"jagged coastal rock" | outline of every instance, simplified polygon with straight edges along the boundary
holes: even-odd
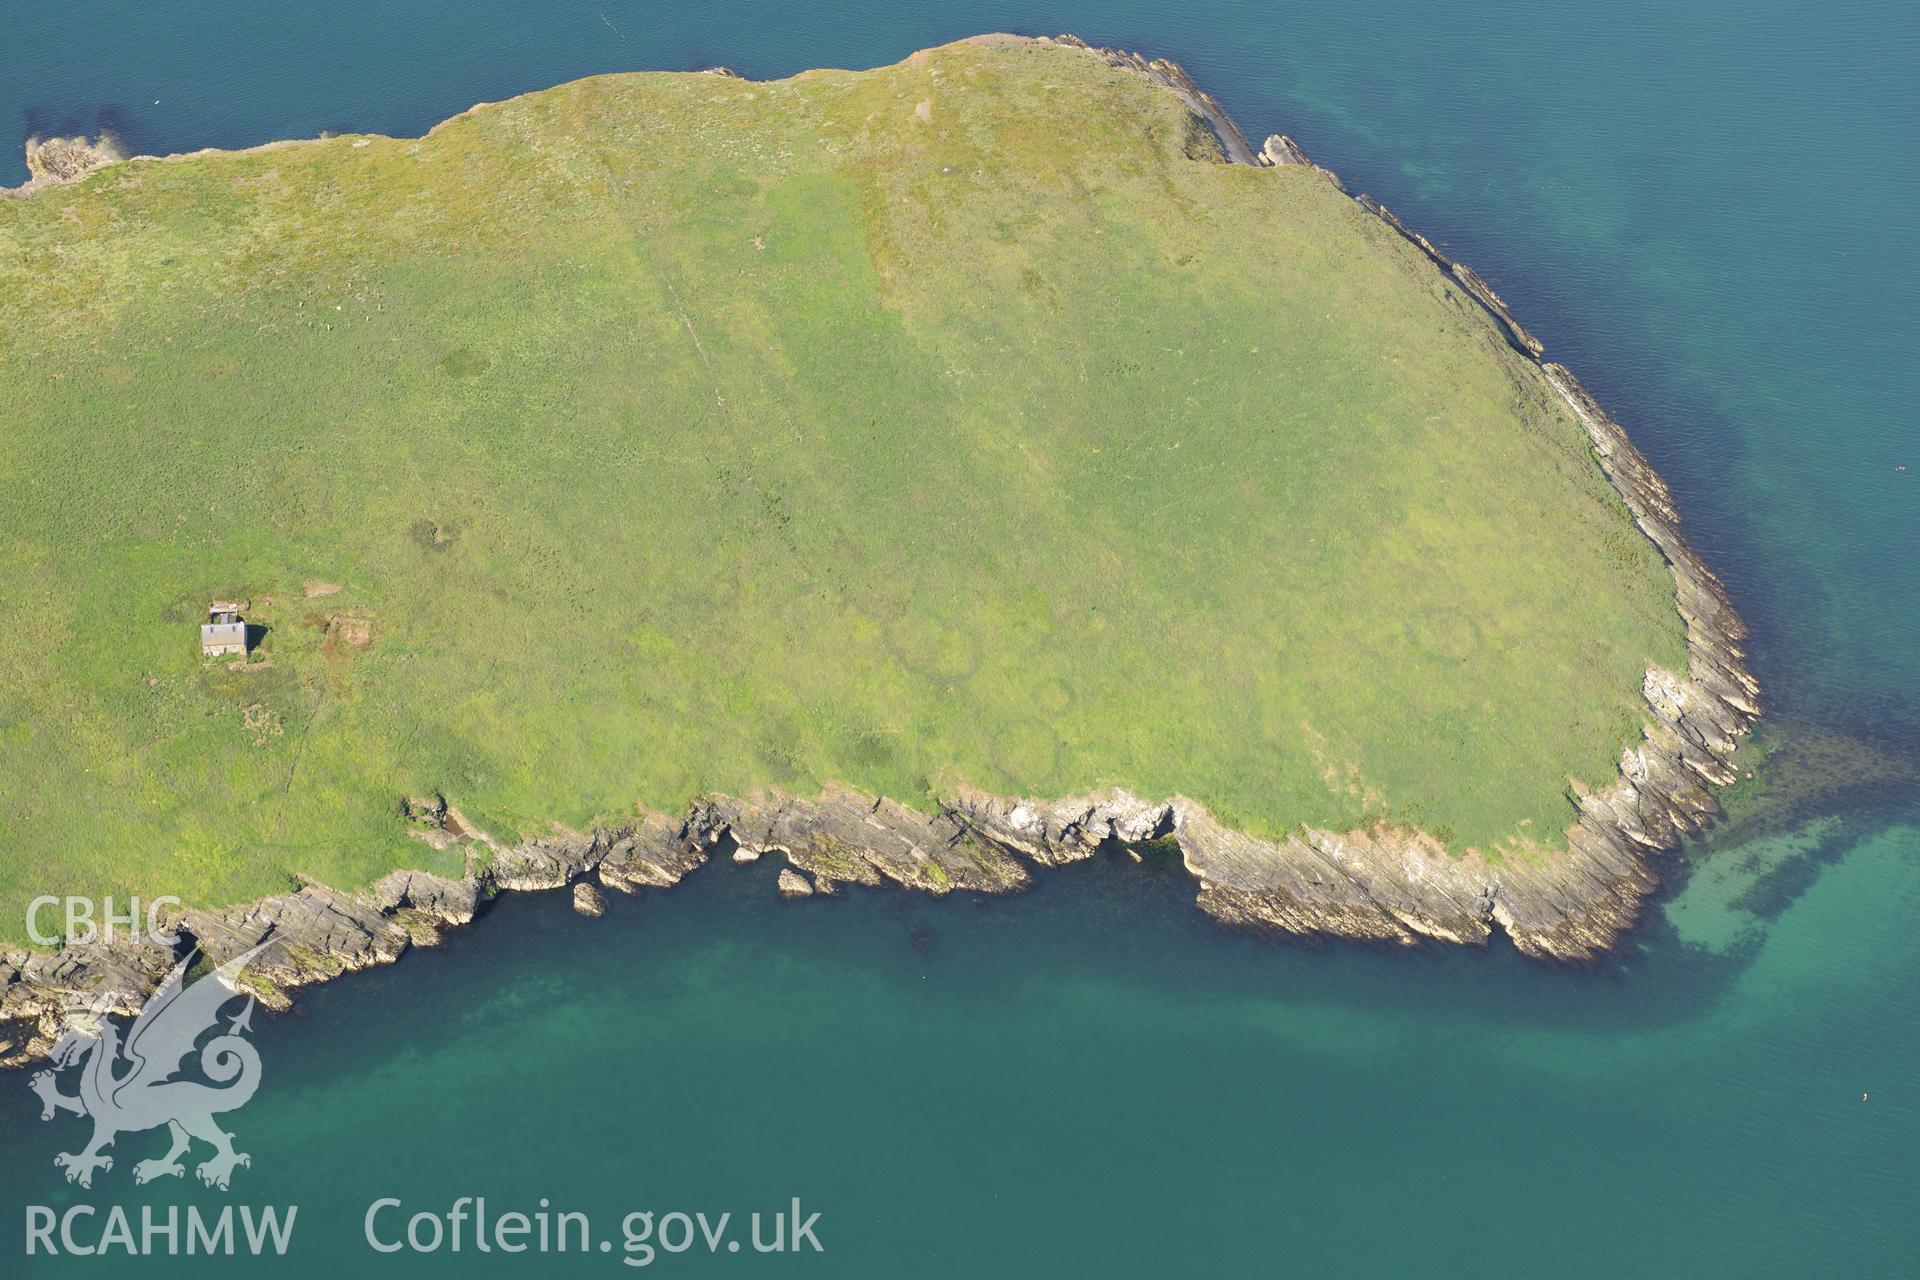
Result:
[[[25,145],[25,160],[30,176],[28,183],[10,193],[27,194],[43,186],[74,181],[97,169],[125,158],[118,144],[108,135],[102,134],[94,138],[81,136],[38,138],[29,138]]]
[[[810,799],[771,791],[746,797],[708,796],[679,816],[646,812],[621,825],[511,843],[493,839],[437,797],[405,807],[418,836],[438,848],[463,850],[467,869],[459,879],[399,870],[351,894],[314,883],[243,906],[187,911],[180,932],[216,963],[268,942],[247,976],[266,1004],[283,1009],[292,989],[393,959],[471,921],[496,892],[570,888],[583,915],[604,911],[603,888],[630,894],[671,887],[717,853],[743,862],[780,854],[779,892],[786,897],[833,894],[840,883],[999,895],[1026,888],[1038,868],[1086,859],[1105,841],[1172,840],[1197,884],[1197,905],[1222,922],[1296,937],[1484,944],[1498,928],[1529,956],[1583,962],[1610,948],[1636,920],[1642,899],[1658,882],[1650,857],[1704,827],[1721,812],[1711,789],[1731,783],[1734,746],[1761,711],[1741,646],[1746,631],[1721,585],[1684,540],[1669,491],[1642,455],[1564,366],[1541,360],[1543,348],[1478,274],[1450,259],[1369,195],[1356,202],[1410,242],[1487,312],[1537,375],[1584,424],[1603,472],[1672,570],[1677,608],[1686,624],[1687,671],[1647,670],[1642,740],[1622,750],[1617,776],[1600,789],[1578,788],[1565,851],[1530,859],[1451,854],[1426,833],[1383,825],[1343,832],[1303,829],[1274,840],[1235,831],[1187,796],[1144,798],[1122,791],[1044,800],[957,790],[930,811],[836,787]],[[76,1014],[133,1012],[176,957],[158,945],[76,943],[56,952],[0,954],[0,1063],[17,1064],[42,1055]],[[1233,164],[1310,168],[1344,191],[1293,139],[1275,134],[1256,149],[1222,108],[1177,66],[1060,37],[1049,41],[1135,72],[1177,96]],[[28,148],[36,182],[69,180],[116,158],[109,145],[51,138]]]

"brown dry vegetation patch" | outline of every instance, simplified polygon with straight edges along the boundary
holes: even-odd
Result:
[[[322,650],[327,656],[344,659],[369,649],[373,643],[373,625],[371,619],[355,615],[337,614],[329,617],[325,623],[325,637],[322,643]]]

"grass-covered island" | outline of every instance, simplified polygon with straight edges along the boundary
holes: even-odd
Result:
[[[878,70],[751,83],[719,73],[605,75],[461,114],[420,139],[355,136],[111,164],[0,204],[0,937],[21,944],[25,903],[42,893],[184,898],[191,932],[216,953],[278,935],[287,982],[396,952],[500,885],[668,884],[716,848],[787,850],[796,890],[889,879],[928,889],[1004,889],[1108,836],[1176,839],[1211,911],[1304,933],[1481,941],[1497,920],[1528,950],[1578,956],[1608,944],[1649,882],[1638,853],[1700,821],[1753,703],[1725,599],[1678,539],[1660,482],[1563,371],[1537,363],[1493,294],[1277,138],[1257,153],[1175,69],[1052,41],[990,40],[943,47]],[[257,635],[250,656],[204,659],[198,633],[212,600],[236,602]],[[51,963],[19,953],[0,972],[19,1011]],[[66,966],[151,967],[154,958],[69,948]]]

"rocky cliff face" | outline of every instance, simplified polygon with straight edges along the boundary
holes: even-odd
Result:
[[[1092,46],[1070,34],[1030,41],[1078,49],[1115,67],[1129,70],[1172,93],[1215,136],[1229,163],[1256,164],[1261,162],[1237,124],[1211,95],[1202,90],[1180,64],[1164,59],[1149,59],[1137,53]],[[996,37],[1000,39],[1022,40],[1018,37]]]
[[[833,893],[839,884],[898,885],[931,893],[1016,891],[1031,883],[1030,865],[1055,866],[1090,856],[1102,842],[1172,838],[1198,885],[1197,905],[1223,922],[1300,937],[1483,944],[1499,927],[1528,955],[1580,962],[1608,949],[1637,919],[1641,900],[1658,882],[1650,858],[1720,814],[1711,788],[1731,783],[1734,745],[1759,714],[1758,690],[1739,645],[1746,632],[1719,582],[1684,541],[1667,486],[1564,366],[1539,360],[1543,349],[1478,275],[1447,257],[1369,196],[1357,198],[1470,294],[1587,428],[1598,462],[1639,525],[1670,563],[1687,632],[1687,672],[1647,671],[1642,739],[1622,751],[1618,776],[1597,790],[1580,789],[1564,851],[1527,860],[1452,855],[1423,832],[1385,827],[1340,833],[1304,829],[1274,841],[1231,830],[1186,796],[1150,801],[1121,791],[1045,801],[961,791],[931,813],[838,788],[811,800],[782,794],[704,799],[682,816],[643,814],[628,825],[502,844],[438,801],[414,803],[409,809],[430,844],[466,850],[466,873],[459,880],[398,870],[359,894],[312,885],[241,907],[187,912],[181,931],[216,963],[267,942],[248,975],[269,1007],[285,1007],[291,989],[396,958],[468,921],[500,890],[562,889],[588,880],[625,893],[669,888],[720,851],[742,860],[782,855],[781,891],[792,898]],[[0,1065],[41,1057],[74,1016],[134,1012],[176,957],[157,945],[133,943],[0,955]],[[1344,192],[1336,176],[1314,166],[1294,140],[1275,134],[1256,152],[1227,114],[1175,64],[1098,48],[1066,36],[1054,41],[1144,76],[1177,95],[1235,163],[1312,168]]]
[[[1356,201],[1413,245],[1475,300],[1586,428],[1600,466],[1647,537],[1659,548],[1676,578],[1676,605],[1687,626],[1688,671],[1683,675],[1650,668],[1642,685],[1648,711],[1641,742],[1622,752],[1619,776],[1599,791],[1580,788],[1566,853],[1528,861],[1490,861],[1477,853],[1453,858],[1422,833],[1386,829],[1338,834],[1307,830],[1276,843],[1225,830],[1188,800],[1169,801],[1165,817],[1201,885],[1199,904],[1220,919],[1290,932],[1411,942],[1420,937],[1482,943],[1496,924],[1527,954],[1578,961],[1606,949],[1637,919],[1640,899],[1658,882],[1648,856],[1701,829],[1721,813],[1710,787],[1730,784],[1735,744],[1760,714],[1758,690],[1740,645],[1747,632],[1720,583],[1684,539],[1670,492],[1641,453],[1564,366],[1542,360],[1544,345],[1520,324],[1499,294],[1468,266],[1452,260],[1372,197],[1362,194]],[[1256,154],[1226,114],[1177,67],[1113,51],[1087,51],[1164,84],[1214,131],[1229,162],[1311,168],[1344,193],[1338,176],[1313,164],[1293,138],[1273,134]],[[1071,36],[1056,42],[1086,49]]]

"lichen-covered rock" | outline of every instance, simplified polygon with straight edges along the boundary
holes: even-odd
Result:
[[[465,924],[472,920],[480,904],[482,884],[476,879],[453,879],[417,871],[396,871],[385,876],[371,888],[370,897],[386,911],[410,909],[450,925]]]
[[[45,1056],[69,1025],[102,1015],[132,1015],[176,961],[173,951],[138,937],[117,939],[114,943],[76,943],[51,952],[14,951],[0,955],[0,1067],[21,1066]]]
[[[239,979],[254,990],[267,1008],[284,1009],[291,1003],[287,991],[348,972],[394,961],[413,944],[412,920],[401,918],[398,905],[388,908],[370,894],[348,895],[320,885],[305,885],[295,893],[273,896],[248,905],[215,911],[188,911],[184,924],[204,955],[217,965],[257,946],[264,946]]]
[[[812,882],[801,872],[789,867],[781,870],[777,879],[777,888],[781,897],[789,899],[811,897],[815,891]]]
[[[598,876],[605,886],[627,893],[638,893],[643,887],[669,888],[706,861],[712,844],[701,831],[694,830],[693,819],[673,820],[658,814],[647,814],[634,826],[621,830],[607,845],[598,866]]]
[[[926,814],[892,801],[833,787],[813,801],[773,792],[747,801],[719,798],[712,802],[712,818],[724,821],[741,850],[784,853],[794,866],[829,880],[873,886],[890,881],[939,895],[957,888],[979,892],[1007,892],[1027,886],[1031,873],[1004,848],[979,838],[951,813]]]
[[[501,889],[532,890],[559,888],[570,883],[585,871],[597,865],[614,833],[603,831],[588,835],[567,833],[538,838],[495,852],[491,868],[492,879]]]

